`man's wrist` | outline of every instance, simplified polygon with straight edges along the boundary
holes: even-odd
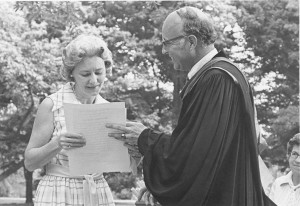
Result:
[[[147,148],[148,142],[148,138],[149,132],[152,130],[148,128],[146,128],[146,130],[145,128],[139,136],[137,142],[138,147],[139,151],[143,156],[144,154],[146,146]]]

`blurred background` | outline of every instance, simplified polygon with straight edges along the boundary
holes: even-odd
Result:
[[[258,117],[263,139],[268,143],[268,147],[260,154],[275,179],[289,171],[286,159],[286,143],[294,134],[299,132],[299,4],[298,0],[222,1],[213,1],[104,1],[64,2],[60,1],[20,2],[0,2],[0,197],[24,197],[27,203],[31,204],[37,184],[42,175],[40,169],[30,173],[23,167],[24,152],[30,136],[33,123],[38,105],[46,96],[58,90],[64,82],[60,75],[62,48],[74,37],[81,33],[88,33],[100,36],[106,41],[113,54],[114,64],[113,70],[105,83],[101,95],[111,102],[120,101],[126,102],[128,120],[137,120],[154,129],[169,133],[176,124],[180,103],[179,92],[183,85],[186,74],[174,71],[169,58],[161,53],[161,26],[166,15],[177,8],[187,5],[195,6],[210,14],[216,23],[219,36],[216,47],[225,51],[229,58],[237,63],[249,80],[253,88]],[[140,167],[137,176],[127,173],[107,173],[105,176],[113,192],[116,199],[133,199],[131,189],[136,186],[136,181],[142,179]]]

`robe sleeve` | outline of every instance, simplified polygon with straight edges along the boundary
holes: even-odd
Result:
[[[241,119],[241,96],[239,88],[229,75],[222,71],[215,69],[211,69],[201,79],[184,99],[178,123],[171,136],[148,129],[144,130],[141,134],[138,140],[139,151],[144,155],[143,170],[146,185],[152,194],[162,203],[177,203],[197,195],[199,200],[204,202],[207,195],[210,189],[210,186],[214,184],[214,180],[231,145]]]

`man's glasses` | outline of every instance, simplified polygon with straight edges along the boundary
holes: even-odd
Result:
[[[294,151],[292,151],[290,155],[291,158],[296,160],[300,155],[298,155],[300,154]]]
[[[178,36],[174,38],[167,40],[162,41],[163,46],[167,46],[172,44],[174,42],[178,40],[186,37],[190,35],[181,35],[179,36]]]

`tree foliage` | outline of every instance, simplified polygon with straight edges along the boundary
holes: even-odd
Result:
[[[237,3],[237,7],[242,10],[239,16],[239,22],[245,34],[246,45],[246,49],[250,49],[258,60],[256,70],[252,74],[256,79],[256,84],[262,81],[266,78],[269,78],[268,87],[260,90],[256,90],[256,98],[261,100],[258,106],[259,115],[261,123],[268,124],[272,117],[276,117],[276,111],[280,108],[285,108],[291,105],[298,105],[299,99],[298,95],[299,91],[298,82],[299,84],[299,11],[298,4],[292,4],[298,1],[278,0],[272,1],[259,1],[254,4],[250,2]],[[245,63],[251,64],[248,59],[244,59]]]
[[[0,121],[0,166],[1,170],[6,171],[19,164],[23,159],[24,150],[29,139],[36,110],[41,98],[55,92],[64,82],[60,75],[61,61],[61,50],[71,39],[81,33],[88,33],[100,36],[106,41],[113,54],[114,69],[108,77],[102,92],[103,97],[111,101],[125,101],[129,120],[142,121],[145,125],[164,132],[170,133],[176,122],[181,101],[178,94],[184,83],[184,73],[174,71],[170,59],[161,53],[161,26],[166,15],[175,9],[188,5],[195,6],[209,13],[216,23],[219,36],[216,47],[225,51],[231,59],[239,63],[253,86],[259,121],[267,133],[272,150],[264,154],[274,162],[279,162],[284,159],[284,146],[293,133],[299,132],[299,111],[298,107],[299,97],[299,8],[296,0],[275,0],[271,1],[234,1],[227,2],[219,1],[201,1],[197,2],[179,1],[132,1],[68,2],[54,1],[2,3],[0,10]],[[118,187],[112,182],[117,191],[122,191],[122,185],[130,185],[131,177],[125,177],[127,182]],[[116,180],[117,176],[107,176],[111,180]]]
[[[237,19],[240,26],[245,34],[245,50],[253,52],[254,56],[251,58],[244,58],[243,63],[249,68],[254,65],[254,69],[249,75],[253,80],[254,92],[257,105],[258,115],[260,124],[264,125],[264,129],[268,132],[268,141],[272,150],[268,152],[272,162],[279,162],[283,163],[285,159],[286,145],[287,141],[295,134],[299,132],[299,35],[299,5],[297,0],[276,0],[272,1],[258,1],[254,4],[251,2],[236,2],[235,4],[241,11]]]
[[[47,32],[43,24],[32,24],[31,28],[21,14],[15,12],[9,8],[9,4],[4,4],[1,8],[1,14],[0,21],[4,29],[0,30],[0,34],[1,38],[0,42],[1,46],[0,58],[1,94],[1,99],[0,103],[1,107],[0,136],[0,141],[5,143],[0,145],[1,151],[1,169],[6,170],[12,163],[17,163],[23,159],[24,149],[28,141],[31,131],[34,116],[39,100],[39,96],[46,92],[50,92],[54,86],[54,79],[57,79],[58,75],[57,71],[54,71],[56,67],[55,62],[56,55],[58,54],[59,43],[56,39],[50,42],[42,39],[41,36]]]

